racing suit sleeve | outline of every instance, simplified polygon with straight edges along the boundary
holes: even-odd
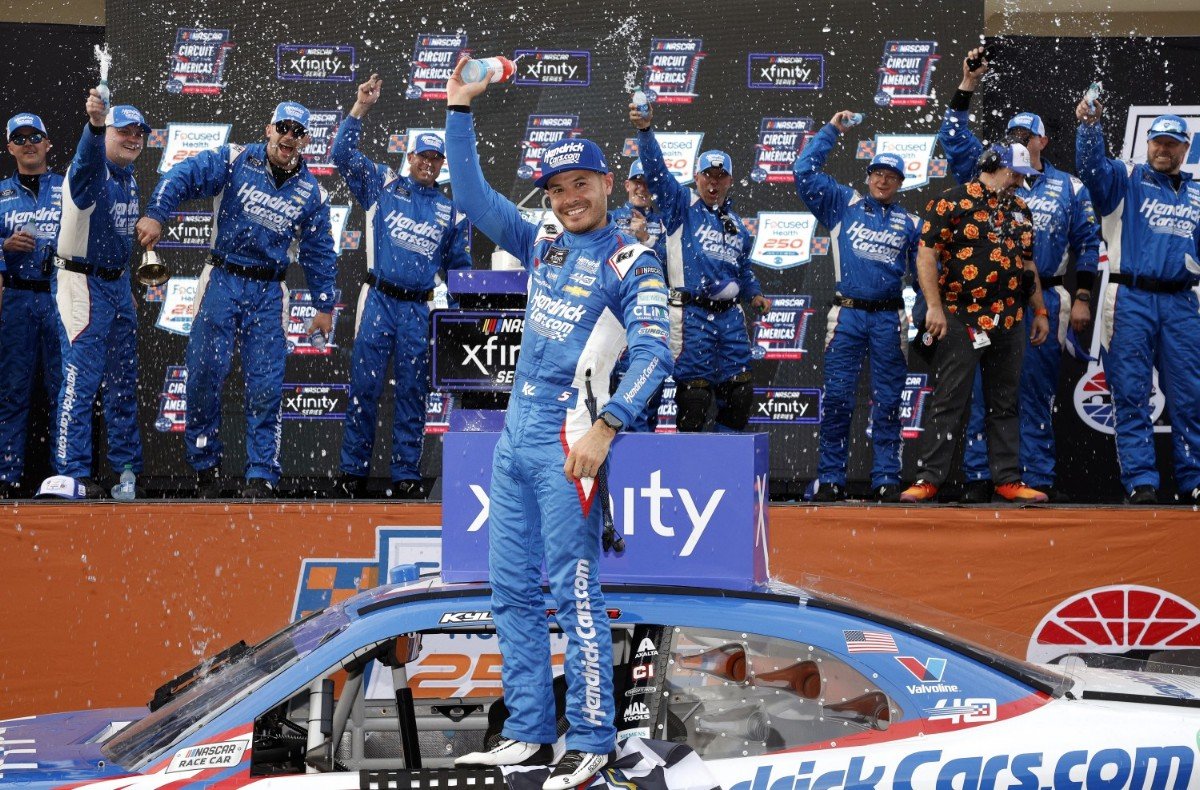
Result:
[[[384,168],[377,165],[357,149],[362,130],[362,120],[348,114],[339,127],[331,150],[331,161],[336,165],[355,198],[363,207],[370,207],[377,199],[382,186]]]
[[[95,133],[89,124],[85,124],[81,137],[67,174],[71,198],[77,208],[84,209],[95,204],[100,198],[107,175],[105,156],[105,135]]]
[[[454,269],[470,269],[473,264],[470,252],[469,241],[471,226],[464,215],[455,209],[454,226],[443,238],[442,268],[446,271]]]
[[[1091,124],[1079,123],[1076,144],[1076,165],[1079,177],[1090,193],[1094,206],[1102,217],[1112,213],[1124,198],[1128,185],[1128,173],[1121,162],[1106,157],[1103,131],[1099,123]]]
[[[649,399],[673,370],[673,358],[669,346],[669,323],[667,305],[667,291],[660,262],[652,253],[644,253],[636,259],[618,285],[619,307],[626,333],[629,365],[617,389],[603,409],[617,417],[628,427],[646,410]]]
[[[841,134],[833,124],[826,124],[809,142],[793,165],[796,192],[801,200],[827,229],[833,229],[839,222],[854,193],[852,189],[838,184],[833,177],[823,171],[826,159]]]
[[[305,219],[299,230],[299,262],[305,273],[306,282],[312,295],[313,303],[318,312],[332,312],[335,306],[336,255],[333,238],[328,195],[322,189],[320,202],[316,210]]]
[[[1089,191],[1082,184],[1072,183],[1071,223],[1068,232],[1068,244],[1076,256],[1076,273],[1095,273],[1098,268],[1100,237],[1099,226],[1092,203]],[[1080,287],[1090,287],[1092,278],[1088,277],[1089,283],[1080,282]]]
[[[947,157],[950,170],[957,183],[961,185],[970,181],[975,175],[976,163],[983,152],[983,145],[975,136],[968,126],[969,118],[967,109],[958,110],[951,108],[946,111],[944,119],[937,136]]]
[[[446,134],[447,162],[450,168],[454,204],[470,222],[503,249],[518,258],[526,269],[532,268],[531,253],[538,229],[523,218],[514,204],[499,194],[486,182],[479,162],[472,113],[451,110],[447,112]]]
[[[225,145],[218,148],[201,152],[177,164],[161,178],[152,195],[145,215],[163,224],[181,203],[187,200],[216,196],[226,185],[230,169],[230,145]]]
[[[637,132],[639,159],[643,167],[648,188],[658,208],[662,213],[668,233],[675,231],[682,223],[682,218],[690,203],[690,190],[679,182],[668,170],[661,148],[658,143],[652,127]]]

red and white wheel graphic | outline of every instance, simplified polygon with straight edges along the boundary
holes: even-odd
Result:
[[[1068,653],[1093,653],[1122,654],[1132,650],[1200,649],[1200,609],[1186,600],[1161,589],[1132,585],[1113,585],[1084,591],[1055,606],[1039,623],[1028,646],[1027,659],[1034,662],[1050,662]]]

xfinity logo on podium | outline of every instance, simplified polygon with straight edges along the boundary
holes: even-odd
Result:
[[[736,435],[678,434],[674,435],[624,434],[614,443],[609,486],[614,526],[626,538],[627,550],[622,554],[605,553],[601,561],[602,581],[651,581],[686,584],[709,583],[743,589],[766,579],[767,439],[763,434]],[[445,468],[443,577],[448,581],[471,581],[487,579],[487,528],[489,516],[492,457],[499,433],[453,433],[446,434],[443,458],[455,460]]]

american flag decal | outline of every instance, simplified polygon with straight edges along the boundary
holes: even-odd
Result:
[[[898,649],[894,639],[890,634],[883,632],[856,630],[843,630],[847,648],[850,653],[898,653]]]

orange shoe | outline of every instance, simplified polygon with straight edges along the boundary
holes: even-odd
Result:
[[[936,497],[938,490],[937,486],[923,480],[919,480],[900,494],[900,501],[908,503],[917,503],[931,501]]]
[[[1033,503],[1046,502],[1049,498],[1047,494],[1034,488],[1029,487],[1020,481],[1016,481],[995,486],[995,493],[1002,498],[1010,502],[1023,503]]]

